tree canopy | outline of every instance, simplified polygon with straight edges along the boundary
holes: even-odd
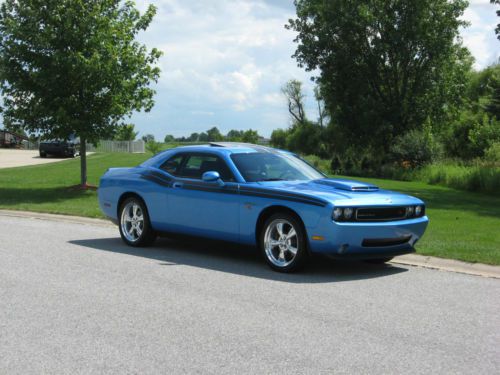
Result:
[[[118,127],[115,134],[114,139],[120,141],[131,141],[135,140],[139,132],[135,131],[135,128],[134,124],[125,124]]]
[[[162,53],[155,49],[149,50],[135,39],[139,32],[147,29],[155,14],[155,7],[151,6],[141,15],[132,1],[110,0],[5,0],[0,9],[0,85],[3,96],[5,118],[31,132],[39,132],[55,138],[65,138],[74,133],[81,137],[82,165],[81,183],[86,185],[85,141],[96,142],[101,138],[111,136],[124,117],[143,109],[147,111],[153,107],[155,91],[150,87],[150,82],[158,80],[160,71],[156,64]]]
[[[418,1],[402,0],[367,0],[361,1],[339,0],[295,0],[297,18],[289,21],[288,28],[296,31],[298,46],[294,55],[301,67],[318,72],[316,79],[329,116],[336,135],[333,141],[337,149],[353,146],[362,147],[372,146],[386,151],[392,138],[401,135],[410,130],[421,128],[426,120],[439,122],[443,117],[453,115],[453,111],[461,102],[466,80],[472,61],[469,51],[460,44],[459,28],[467,24],[460,19],[467,5],[466,0],[422,0]]]

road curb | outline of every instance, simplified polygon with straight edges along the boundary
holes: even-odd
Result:
[[[484,277],[500,279],[500,266],[496,266],[479,263],[471,263],[455,260],[415,254],[409,254],[407,255],[399,256],[393,259],[390,263],[419,267],[442,270],[443,271],[460,273]]]
[[[60,214],[56,214],[42,213],[27,211],[5,210],[0,209],[0,216],[16,217],[34,219],[43,220],[47,220],[80,224],[101,226],[114,227],[116,226],[110,222],[111,221],[100,219],[83,217]]]
[[[500,279],[500,266],[496,266],[477,263],[469,263],[456,260],[413,254],[409,254],[395,257],[390,263],[396,264],[433,269],[450,272],[460,273],[484,277]],[[4,210],[0,210],[0,215],[5,216],[55,221],[98,226],[115,227],[110,221],[106,220],[58,214],[40,213],[28,211]]]

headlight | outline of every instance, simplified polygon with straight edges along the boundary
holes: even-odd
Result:
[[[416,216],[420,216],[423,212],[423,207],[421,206],[416,206],[415,209],[415,214]]]
[[[345,219],[349,220],[352,216],[354,211],[352,208],[345,208],[344,211],[344,215]]]
[[[342,208],[337,207],[337,208],[334,209],[333,212],[332,216],[334,220],[339,220],[342,216],[343,212]]]

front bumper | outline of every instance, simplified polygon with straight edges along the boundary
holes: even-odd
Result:
[[[424,233],[429,221],[428,216],[406,220],[387,222],[363,222],[341,223],[326,219],[321,222],[315,229],[308,228],[309,245],[312,253],[321,253],[340,258],[358,258],[363,259],[395,256],[414,252],[414,246]]]

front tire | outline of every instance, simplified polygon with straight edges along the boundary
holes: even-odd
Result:
[[[156,234],[151,226],[147,209],[142,200],[136,197],[130,197],[123,202],[120,208],[119,225],[119,229],[122,240],[129,246],[138,247],[144,247],[152,245],[156,238]]]
[[[47,154],[44,152],[40,151],[39,154],[40,157],[42,158],[46,158]]]
[[[308,258],[307,243],[305,231],[301,223],[296,217],[286,213],[279,213],[273,215],[266,220],[261,231],[259,244],[263,256],[267,263],[272,269],[280,272],[289,273],[294,272],[302,268],[305,264]]]

